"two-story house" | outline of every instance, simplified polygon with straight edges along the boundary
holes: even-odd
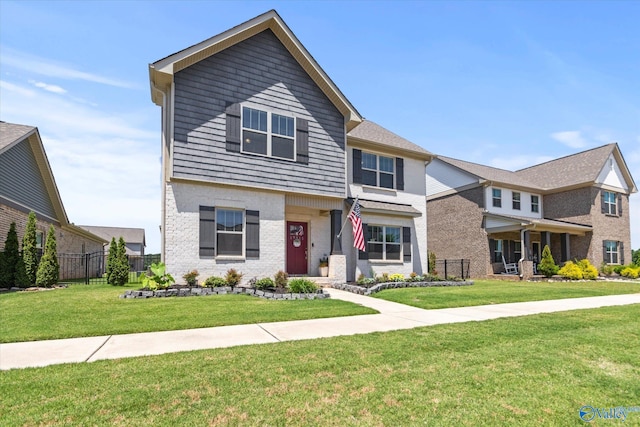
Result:
[[[520,274],[531,274],[540,258],[543,246],[549,245],[556,262],[587,258],[598,267],[601,263],[622,264],[631,259],[629,212],[629,195],[638,191],[617,144],[613,143],[514,172],[441,156],[427,165],[427,208],[429,219],[428,247],[440,258],[471,258],[471,276],[479,277],[503,271],[504,263],[520,263]]]
[[[423,272],[426,247],[426,205],[424,198],[424,165],[431,156],[426,151],[364,119],[313,58],[274,10],[149,65],[152,101],[162,107],[162,199],[161,252],[170,272],[180,275],[196,268],[203,276],[223,275],[230,267],[242,272],[245,278],[270,276],[282,269],[292,275],[318,275],[319,258],[329,256],[329,276],[336,280],[353,280],[356,274],[380,271]],[[359,197],[368,240],[366,255],[358,255],[350,246],[351,233],[345,232],[338,238],[353,199]]]

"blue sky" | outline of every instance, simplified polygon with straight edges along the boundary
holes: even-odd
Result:
[[[434,1],[414,2],[293,2],[118,1],[114,2],[16,2],[1,0],[0,5],[0,120],[38,126],[69,218],[76,224],[145,227],[149,253],[159,251],[160,195],[160,109],[150,101],[148,64],[235,26],[274,7],[296,35],[362,115],[435,153],[512,170],[616,141],[638,185],[640,179],[640,2],[627,1],[511,2]],[[640,249],[640,195],[631,196],[632,247]]]

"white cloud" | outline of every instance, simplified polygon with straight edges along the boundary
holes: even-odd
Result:
[[[4,67],[8,66],[41,75],[71,80],[80,80],[112,86],[124,88],[135,88],[133,83],[107,77],[92,73],[82,71],[75,69],[71,66],[59,64],[52,60],[46,58],[42,58],[2,46],[2,54],[1,61]]]
[[[35,96],[35,92],[33,90],[19,86],[4,80],[0,80],[0,89],[18,94],[25,97],[31,98]]]
[[[556,132],[551,134],[552,138],[572,148],[576,148],[577,149],[586,147],[588,144],[586,140],[581,136],[581,131],[564,131],[560,132]]]
[[[63,88],[59,86],[45,83],[43,82],[38,82],[31,80],[28,82],[30,83],[37,87],[53,93],[61,94],[65,94],[67,91]]]

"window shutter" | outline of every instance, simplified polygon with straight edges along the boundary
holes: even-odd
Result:
[[[368,228],[367,224],[362,224],[363,229],[363,233],[365,241],[365,248],[368,241],[369,241],[371,237]],[[358,251],[358,259],[363,260],[368,260],[368,252],[364,251]]]
[[[226,109],[226,150],[233,152],[240,152],[241,136],[241,106],[238,102],[230,105]]]
[[[259,258],[260,252],[260,247],[259,230],[260,226],[259,215],[259,211],[246,210],[246,258]]]
[[[353,167],[353,184],[362,184],[362,151],[357,149],[353,149],[352,155]]]
[[[496,246],[495,241],[494,239],[489,239],[489,248],[490,252],[489,256],[490,260],[493,260],[493,262],[496,262],[494,258],[495,258],[495,250]]]
[[[622,241],[618,242],[619,258],[620,264],[623,265],[625,264],[624,255],[624,245]]]
[[[399,190],[404,191],[404,173],[403,158],[396,158],[396,189]]]
[[[199,212],[200,216],[199,237],[199,257],[215,257],[215,207],[201,206]]]
[[[403,238],[403,261],[406,262],[411,262],[411,228],[409,227],[404,227],[402,228]]]
[[[608,260],[607,253],[607,248],[606,241],[603,241],[603,262],[605,263],[609,263],[610,260]]]
[[[605,197],[605,193],[603,189],[601,192],[601,213],[606,213]]]
[[[618,194],[618,216],[622,216],[623,209],[622,208],[622,194]]]
[[[296,162],[304,164],[309,164],[309,154],[308,131],[308,121],[304,119],[298,118],[296,120]]]

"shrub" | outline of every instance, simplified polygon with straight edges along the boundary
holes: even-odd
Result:
[[[32,210],[29,214],[25,231],[23,238],[22,251],[22,257],[24,262],[27,281],[26,286],[33,286],[36,281],[36,276],[38,268],[38,259],[36,233],[36,215]]]
[[[398,273],[394,273],[389,276],[389,280],[393,282],[401,282],[405,281],[405,278],[403,274]]]
[[[224,278],[217,276],[211,276],[206,279],[203,284],[204,287],[222,287],[227,286],[227,283]]]
[[[319,289],[317,285],[313,282],[307,279],[303,278],[295,278],[290,280],[287,286],[291,293],[314,293]]]
[[[257,279],[253,285],[254,289],[263,290],[270,289],[275,287],[275,283],[272,279],[267,277],[268,278],[262,278],[258,280]]]
[[[243,274],[236,271],[236,270],[232,268],[227,271],[227,272],[225,276],[225,280],[229,286],[233,287],[238,285],[241,281]]]
[[[288,280],[288,274],[280,269],[274,276],[274,282],[277,288],[286,288]]]
[[[191,271],[182,276],[183,278],[189,286],[195,286],[196,284],[197,278],[199,275],[198,271],[194,269],[194,270]]]
[[[175,279],[171,275],[166,272],[166,267],[164,263],[158,262],[160,263],[153,263],[149,268],[151,271],[151,275],[144,275],[141,279],[144,288],[148,288],[152,290],[161,289],[165,289],[175,283]]]
[[[632,250],[632,263],[635,265],[640,267],[640,249],[636,249],[638,250]]]
[[[584,259],[577,262],[577,264],[582,271],[583,279],[590,280],[595,280],[598,276],[598,270],[592,265],[588,259]]]
[[[614,272],[619,275],[621,275],[622,270],[623,270],[628,266],[624,265],[615,265],[613,268]]]
[[[0,253],[0,287],[11,287],[17,284],[16,280],[18,264],[18,261],[20,257],[19,246],[15,222],[11,222],[9,230],[5,242],[4,251]]]
[[[567,279],[574,280],[579,280],[583,278],[582,269],[576,264],[571,261],[567,261],[562,268],[559,269],[558,274]]]
[[[53,225],[51,225],[47,234],[44,252],[39,264],[36,276],[36,286],[43,287],[49,288],[57,284],[59,277],[59,265],[57,255],[55,232]]]
[[[362,284],[363,282],[366,278],[364,274],[362,272],[358,277],[356,281],[357,284]]]
[[[106,269],[107,277],[107,283],[108,283],[114,286],[123,286],[129,280],[129,270],[130,270],[126,253],[126,246],[123,237],[120,237],[117,244],[115,238],[112,238],[107,259],[107,265]]]
[[[438,274],[436,270],[436,255],[433,251],[428,251],[428,270],[429,274],[433,275],[437,275]]]
[[[640,267],[628,266],[621,270],[620,274],[624,277],[630,278],[633,279],[637,279],[640,275]]]
[[[605,276],[609,276],[613,275],[614,271],[614,267],[610,265],[603,262],[600,267],[600,273],[604,275]]]
[[[390,281],[389,274],[387,273],[382,273],[382,274],[378,280],[381,283],[389,282]]]
[[[556,264],[551,253],[549,246],[545,245],[543,249],[541,260],[537,267],[538,272],[542,273],[546,277],[550,277],[558,273],[559,268]]]

